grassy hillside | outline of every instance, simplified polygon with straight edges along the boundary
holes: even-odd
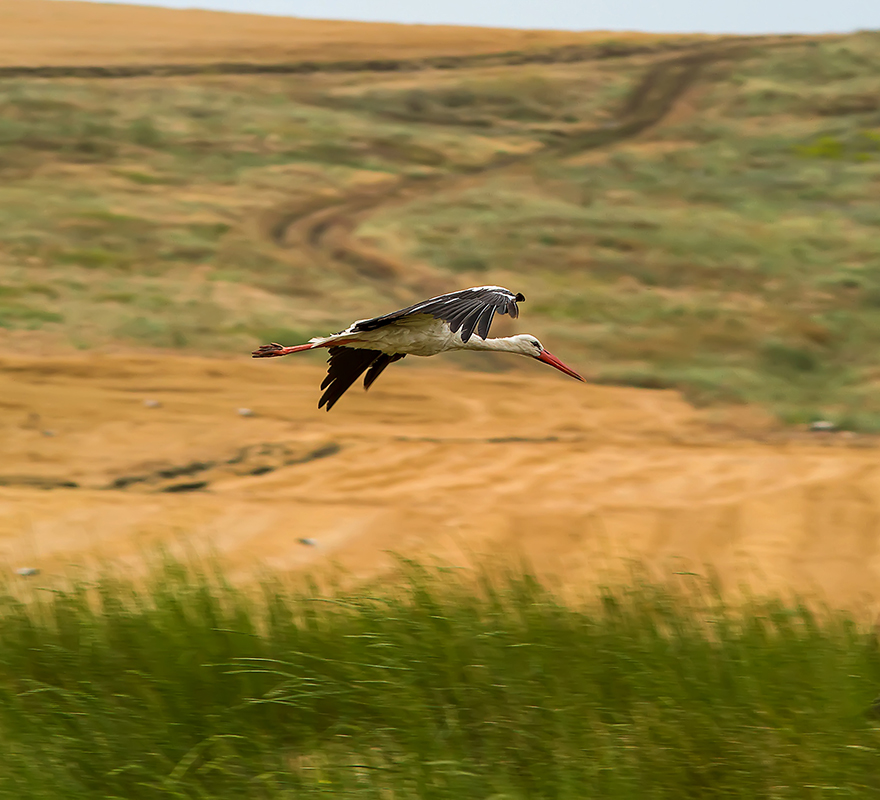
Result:
[[[110,80],[6,78],[0,81],[0,338],[5,347],[134,345],[246,352],[264,339],[294,341],[432,293],[480,283],[502,283],[527,294],[520,330],[531,330],[596,380],[681,388],[696,402],[759,402],[790,423],[828,416],[851,428],[880,429],[880,400],[874,389],[880,370],[880,205],[880,37],[872,32],[831,40],[772,39],[691,43],[665,40],[648,45],[607,42],[599,50],[556,49],[537,59],[514,55],[486,64],[450,61],[446,70],[403,65],[394,72],[326,71],[292,75],[155,77]]]
[[[4,766],[0,796],[20,798],[312,798],[637,798],[877,796],[878,729],[871,710],[880,674],[876,641],[843,617],[823,616],[777,602],[751,605],[740,613],[727,609],[699,582],[673,590],[645,586],[626,592],[607,592],[580,610],[561,606],[527,575],[483,584],[479,592],[452,577],[411,569],[402,589],[373,596],[318,597],[265,584],[262,594],[248,595],[174,564],[141,589],[113,580],[53,593],[39,593],[26,605],[7,598],[0,610],[0,757]]]

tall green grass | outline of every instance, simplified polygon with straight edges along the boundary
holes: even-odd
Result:
[[[25,602],[6,596],[0,608],[0,796],[22,798],[292,798],[307,797],[423,798],[637,798],[878,796],[880,731],[869,712],[880,681],[880,659],[875,640],[842,614],[815,614],[804,607],[764,601],[735,612],[702,586],[672,589],[648,585],[604,593],[581,608],[565,607],[528,574],[477,582],[409,566],[399,584],[374,594],[292,592],[268,580],[256,593],[234,589],[216,575],[170,564],[140,588],[111,578],[61,591],[38,592]]]

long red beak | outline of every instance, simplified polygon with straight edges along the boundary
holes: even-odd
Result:
[[[551,366],[572,377],[583,382],[587,382],[582,376],[546,350],[542,350],[541,354],[535,357],[536,359]]]

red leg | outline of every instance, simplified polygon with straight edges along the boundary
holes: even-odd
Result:
[[[280,344],[276,343],[261,346],[256,350],[252,352],[252,357],[257,358],[261,358],[278,357],[297,352],[319,348],[329,348],[337,346],[343,346],[358,340],[355,338],[350,338],[341,340],[333,340],[329,342],[317,343],[310,343],[302,345],[286,347]]]
[[[315,345],[308,344],[286,347],[276,343],[264,345],[252,352],[252,357],[257,358],[277,357],[306,350],[312,349]]]

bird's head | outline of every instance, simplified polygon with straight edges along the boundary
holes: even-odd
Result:
[[[516,343],[516,352],[532,357],[559,370],[564,373],[582,382],[586,382],[584,378],[574,370],[565,364],[546,350],[538,339],[530,334],[520,334],[510,338]]]

